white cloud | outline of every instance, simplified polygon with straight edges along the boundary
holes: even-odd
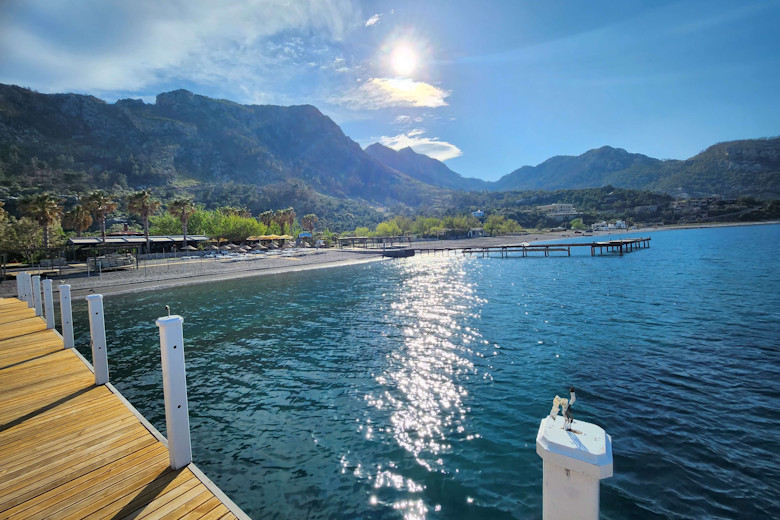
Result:
[[[340,98],[332,101],[354,109],[373,110],[394,107],[427,107],[434,108],[448,105],[445,99],[449,96],[450,92],[424,82],[420,82],[405,78],[371,78],[359,86],[353,89]]]
[[[311,61],[311,42],[305,42],[295,34],[314,34],[318,44],[339,43],[350,30],[362,25],[359,9],[349,0],[249,0],[230,2],[214,2],[210,0],[191,0],[176,2],[162,2],[150,0],[114,0],[110,2],[27,0],[23,2],[0,2],[0,82],[17,83],[46,92],[69,90],[92,92],[121,91],[129,92],[167,82],[224,85],[240,83],[267,85],[279,79],[273,75],[280,63],[304,64]]]
[[[375,14],[368,19],[367,19],[365,23],[365,27],[369,27],[379,23],[382,17],[382,14]]]
[[[458,157],[462,155],[462,151],[456,145],[434,138],[424,137],[425,130],[415,129],[409,132],[390,137],[388,136],[382,136],[379,140],[380,144],[396,150],[400,150],[405,148],[410,147],[417,153],[423,154],[440,161],[444,161]]]

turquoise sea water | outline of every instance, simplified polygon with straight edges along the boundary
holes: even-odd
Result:
[[[541,518],[542,463],[535,451],[535,434],[556,393],[564,397],[570,384],[577,388],[575,418],[600,424],[613,438],[614,476],[601,483],[601,518],[780,518],[780,414],[777,403],[780,374],[780,225],[651,232],[651,247],[622,256],[590,257],[588,247],[570,257],[500,258],[424,257],[105,298],[111,379],[124,395],[164,433],[164,425],[157,318],[165,314],[164,304],[183,317],[194,459],[204,472],[254,518]],[[89,350],[85,308],[75,308],[79,350]]]

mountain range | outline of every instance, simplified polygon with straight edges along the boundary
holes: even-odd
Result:
[[[690,196],[717,194],[727,197],[747,195],[765,199],[780,199],[780,138],[737,141],[717,144],[687,160],[661,160],[607,146],[576,156],[556,156],[536,166],[524,166],[492,182],[461,176],[439,161],[407,149],[394,150],[377,143],[364,149],[342,132],[338,125],[313,106],[243,105],[225,100],[213,99],[182,90],[157,95],[155,104],[129,99],[108,103],[94,97],[75,94],[42,94],[16,86],[0,85],[0,199],[51,189],[67,196],[97,188],[118,191],[152,187],[165,198],[186,191],[205,204],[215,198],[258,210],[296,205],[297,212],[386,213],[392,211],[445,210],[451,207],[456,191],[549,190],[611,186]]]

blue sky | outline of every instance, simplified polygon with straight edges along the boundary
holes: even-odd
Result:
[[[28,87],[44,93],[73,92],[90,94],[110,102],[123,98],[140,98],[152,103],[157,93],[184,88],[199,94],[250,104],[313,104],[337,122],[347,135],[365,147],[377,141],[396,148],[408,146],[441,160],[464,176],[494,180],[524,165],[535,165],[554,155],[576,155],[605,144],[658,158],[685,159],[719,141],[780,135],[780,0],[587,1],[577,0],[438,1],[262,0],[227,1],[189,0],[1,0],[0,5],[0,82]]]

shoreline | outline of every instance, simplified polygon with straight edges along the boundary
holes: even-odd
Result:
[[[353,265],[384,260],[381,249],[359,249],[331,249],[312,251],[297,257],[259,258],[240,262],[212,259],[201,259],[189,260],[177,259],[159,262],[145,261],[138,268],[106,272],[99,276],[85,277],[52,277],[55,287],[61,283],[70,283],[72,297],[81,299],[90,294],[115,295],[162,289],[185,285],[191,285],[260,276],[266,276]],[[569,231],[565,232],[548,232],[436,241],[438,240],[412,242],[413,246],[423,247],[427,242],[445,249],[460,249],[466,247],[484,247],[505,245],[515,242],[538,243],[585,236]],[[763,225],[777,225],[779,221],[752,223],[703,223],[588,232],[588,236],[599,237],[673,230]],[[0,298],[16,295],[16,284],[9,280],[0,283]]]

